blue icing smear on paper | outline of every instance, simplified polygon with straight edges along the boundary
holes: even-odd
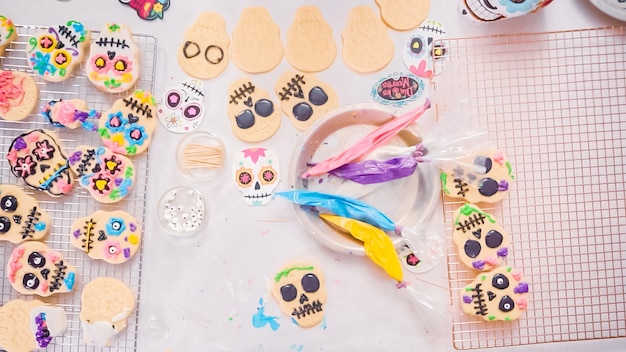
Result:
[[[291,350],[295,350],[297,352],[302,352],[304,347],[304,345],[298,345],[294,344],[291,346]]]
[[[266,316],[264,312],[265,308],[263,305],[263,300],[261,297],[259,300],[259,305],[260,305],[257,309],[257,313],[252,316],[252,325],[256,328],[261,328],[269,324],[271,329],[275,331],[279,328],[280,324],[276,321],[277,317],[273,316]]]

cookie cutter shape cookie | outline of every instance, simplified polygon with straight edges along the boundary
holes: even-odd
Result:
[[[17,186],[8,184],[0,184],[0,241],[8,241],[14,243],[19,243],[31,240],[43,240],[47,235],[50,229],[51,221],[49,214],[41,208],[37,200],[33,197],[28,195]]]
[[[276,67],[282,59],[284,50],[280,36],[280,28],[273,20],[268,10],[264,7],[260,6],[245,8],[242,12],[238,23],[233,30],[232,37],[231,55],[234,63],[242,70],[251,73],[261,73],[269,71]]]
[[[288,61],[295,69],[305,72],[319,72],[331,66],[335,59],[337,51],[337,47],[332,34],[332,27],[325,21],[321,12],[317,6],[302,6],[297,9],[293,22],[288,30],[285,51],[285,55]]]
[[[135,295],[131,289],[125,284],[117,279],[106,277],[99,277],[87,283],[83,289],[81,297],[81,304],[80,319],[85,343],[100,347],[109,346],[112,338],[126,328],[127,324],[127,319],[135,309],[136,301]]]
[[[103,91],[110,93],[117,93],[127,91],[133,87],[139,78],[140,71],[139,48],[132,38],[132,32],[125,24],[108,24],[101,30],[99,38],[93,41],[90,47],[90,52],[86,64],[86,73],[88,78],[95,87]]]
[[[339,106],[338,99],[336,92],[333,87],[319,80],[314,74],[300,73],[293,71],[287,71],[279,78],[274,87],[276,95],[279,97],[282,110],[290,119],[294,126],[300,130],[305,130],[321,116]]]
[[[430,0],[376,0],[376,3],[379,7],[382,20],[391,28],[400,31],[409,30],[418,26],[425,20],[429,12],[430,6]]]
[[[0,15],[0,56],[4,54],[5,49],[11,44],[11,42],[17,38],[17,32],[14,24],[11,19],[4,16]]]
[[[192,26],[185,32],[183,44],[178,48],[178,61],[180,66],[186,73],[193,77],[201,79],[209,79],[217,76],[227,68],[229,60],[229,48],[230,42],[223,17],[217,13],[211,12],[203,12],[198,17]]]
[[[78,99],[72,99],[66,100],[61,99],[50,101],[43,109],[41,113],[54,127],[65,127],[71,129],[75,129],[81,126],[87,130],[92,131],[96,131],[97,129],[96,125],[91,120],[95,120],[100,118],[101,114],[92,109],[89,109],[85,101]]]
[[[42,129],[36,129],[25,133],[14,139],[9,148],[7,155],[7,159],[10,165],[12,173],[23,180],[27,186],[34,189],[43,191],[53,196],[61,195],[69,193],[72,189],[74,178],[72,173],[69,169],[66,156],[63,152],[56,135],[54,132]]]
[[[0,70],[0,118],[7,120],[16,121],[25,119],[34,109],[38,102],[39,90],[34,79],[25,73],[16,71],[8,71]]]
[[[371,73],[382,69],[392,60],[394,53],[394,43],[388,33],[387,28],[371,7],[367,6],[356,6],[349,13],[346,26],[342,33],[343,44],[342,51],[343,62],[351,69],[359,73]]]
[[[269,92],[257,86],[248,77],[244,77],[230,84],[228,88],[228,99],[227,113],[231,122],[231,128],[234,134],[240,139],[246,142],[259,142],[267,139],[277,132],[280,126],[282,115],[281,111],[270,98]]]
[[[118,264],[123,263],[131,259],[140,247],[142,237],[142,233],[139,224],[133,216],[123,211],[119,210],[110,212],[99,210],[92,214],[75,220],[71,228],[70,243],[75,247],[83,251],[90,257],[94,259],[101,259],[112,264]]]
[[[7,349],[9,351],[29,351],[47,347],[52,341],[54,337],[60,336],[65,332],[67,325],[67,316],[64,310],[60,307],[50,305],[38,300],[32,300],[28,301],[16,299],[5,303],[0,309],[0,347]]]
[[[193,131],[199,126],[202,121],[205,111],[203,104],[205,96],[204,84],[200,81],[195,79],[190,79],[168,89],[158,102],[158,114],[159,120],[169,131],[177,133],[185,133]]]
[[[39,76],[48,81],[55,82],[59,82],[69,78],[73,70],[80,66],[88,49],[88,44],[90,41],[90,32],[86,30],[81,22],[71,20],[64,24],[48,27],[47,29],[39,31],[32,35],[28,40],[26,51],[27,61],[31,69]]]
[[[126,155],[135,155],[140,154],[146,150],[151,142],[157,125],[157,118],[156,114],[158,106],[155,98],[151,93],[141,90],[136,90],[131,94],[124,98],[116,100],[112,107],[99,119],[99,125],[98,132],[104,144],[115,153]]]
[[[113,153],[111,150],[105,147],[94,147],[82,145],[74,150],[68,160],[69,167],[78,179],[80,185],[89,191],[92,197],[96,200],[103,203],[112,203],[120,201],[128,195],[135,182],[136,173],[134,164],[129,158],[123,155]]]
[[[60,253],[50,249],[46,244],[35,241],[30,241],[22,244],[13,250],[7,264],[7,276],[13,288],[21,294],[34,295],[45,297],[49,296],[53,294],[71,292],[75,287],[75,282],[77,279],[77,274],[75,268],[66,262]]]
[[[521,272],[515,270],[510,267],[498,267],[491,271],[478,274],[474,281],[465,287],[461,292],[461,305],[462,309],[466,314],[477,316],[487,321],[492,321],[496,320],[507,321],[518,319],[527,308],[528,304],[528,283],[523,280]]]
[[[262,148],[247,148],[242,150],[234,156],[233,172],[237,189],[243,194],[246,204],[254,206],[265,205],[269,203],[272,199],[274,191],[278,185],[279,181],[279,162],[277,154],[270,149]]]

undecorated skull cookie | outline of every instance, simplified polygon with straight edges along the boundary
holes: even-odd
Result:
[[[52,250],[45,244],[37,241],[30,241],[22,244],[13,250],[7,265],[7,275],[12,287],[20,293],[30,295],[34,294],[44,297],[59,293],[64,293],[73,291],[77,277],[75,268],[66,262],[60,253]]]
[[[459,5],[462,14],[477,22],[488,22],[515,17],[527,14],[535,11],[550,4],[553,0],[460,0]]]
[[[332,32],[332,27],[327,23],[318,7],[314,6],[300,6],[296,11],[294,20],[287,32],[287,38],[285,50],[285,55],[289,63],[296,69],[303,72],[319,72],[331,66],[335,59],[337,51],[337,47]]]
[[[528,294],[529,288],[527,282],[523,281],[521,272],[513,270],[511,267],[498,267],[491,271],[478,274],[472,283],[465,287],[461,292],[461,305],[464,312],[469,315],[475,315],[487,321],[501,320],[506,321],[514,320],[520,317],[523,312],[527,309],[528,303]]]
[[[327,298],[327,291],[325,285],[323,273],[319,267],[306,263],[293,263],[282,268],[275,276],[272,285],[272,292],[279,304],[282,312],[292,317],[293,321],[302,327],[311,327],[320,323],[324,317],[324,308]]]
[[[501,264],[503,260],[508,254],[509,237],[507,232],[498,224],[493,216],[483,211],[477,206],[472,204],[466,203],[455,212],[454,217],[453,240],[455,244],[459,258],[465,265],[475,270],[488,271]]]
[[[228,88],[228,100],[227,113],[231,122],[231,128],[236,136],[243,141],[253,143],[262,141],[267,139],[277,132],[280,126],[282,115],[281,110],[276,107],[267,91],[258,87],[248,78],[242,78],[230,84]]]
[[[0,118],[7,120],[16,121],[25,119],[33,110],[38,102],[39,90],[34,79],[25,73],[17,71],[8,71],[0,70]]]
[[[11,44],[11,42],[17,38],[17,32],[12,20],[4,16],[0,15],[0,56],[4,54],[5,49]]]
[[[204,85],[200,80],[190,79],[180,83],[177,87],[169,88],[158,102],[158,116],[161,123],[170,131],[177,133],[186,133],[195,130],[200,124],[203,118],[205,112],[203,102],[205,95]]]
[[[43,240],[47,235],[50,228],[50,217],[46,211],[41,208],[37,200],[24,192],[17,186],[6,184],[0,184],[0,241],[8,241],[14,243],[20,243],[24,241],[35,240]]]
[[[101,259],[112,264],[118,264],[130,260],[137,251],[141,243],[142,235],[139,224],[133,216],[123,211],[119,210],[110,212],[102,210],[99,210],[88,216],[80,218],[74,221],[71,230],[70,243],[75,247],[83,251],[90,257],[94,259]]]
[[[403,61],[406,67],[416,76],[430,80],[433,76],[433,72],[434,60],[442,58],[445,54],[445,46],[439,41],[445,37],[446,33],[442,23],[432,20],[428,20],[416,30],[409,37],[406,45],[402,52]]]
[[[105,277],[99,277],[89,282],[83,289],[81,297],[81,306],[80,317],[84,341],[89,345],[101,347],[109,346],[112,338],[126,328],[127,324],[127,319],[135,309],[136,301],[135,295],[131,289],[124,283],[116,279]]]
[[[247,204],[256,206],[268,204],[272,200],[273,193],[279,182],[279,163],[277,155],[271,150],[264,148],[248,148],[242,150],[234,156],[233,172],[235,177],[235,182],[236,186],[243,195]]]
[[[101,114],[92,109],[88,109],[87,103],[85,101],[77,99],[72,99],[66,100],[61,99],[50,101],[44,108],[41,113],[54,127],[65,127],[70,129],[74,129],[81,126],[87,130],[92,131],[96,131],[97,127],[94,121],[100,118]]]
[[[232,37],[232,45],[231,52],[233,61],[241,70],[251,73],[260,73],[270,71],[280,63],[283,55],[283,50],[282,41],[280,35],[280,28],[273,20],[268,10],[264,7],[260,6],[246,8],[242,11],[241,16],[237,25],[233,30]]]
[[[444,168],[440,175],[443,190],[446,195],[452,198],[461,198],[470,203],[477,203],[481,202],[492,203],[502,200],[508,193],[511,183],[514,178],[513,170],[510,163],[505,157],[501,151],[494,149],[487,149],[479,152],[471,156],[452,163]]]
[[[67,325],[67,317],[65,311],[60,307],[47,304],[38,300],[32,300],[28,301],[20,300],[12,300],[0,307],[0,347],[12,352],[18,351],[25,352],[47,347],[52,341],[54,337],[60,336],[65,332]]]
[[[430,0],[376,0],[376,3],[380,9],[381,17],[384,22],[391,28],[396,30],[403,31],[411,29],[416,27],[422,23],[428,15],[430,7]]]
[[[229,60],[229,50],[230,40],[227,33],[224,18],[219,14],[212,12],[202,12],[189,29],[185,32],[183,44],[178,48],[178,62],[182,69],[188,74],[193,77],[201,79],[209,79],[217,76],[227,68]]]
[[[388,33],[387,28],[380,18],[376,15],[371,7],[367,6],[356,6],[349,13],[346,26],[342,33],[343,44],[342,55],[344,63],[351,69],[359,73],[371,73],[382,69],[392,60],[394,53],[394,43]]]

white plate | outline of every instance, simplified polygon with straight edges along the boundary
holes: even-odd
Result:
[[[362,185],[325,174],[321,176],[302,179],[301,174],[308,169],[310,163],[320,162],[348,148],[377,127],[393,118],[392,110],[383,108],[374,104],[359,104],[337,109],[324,115],[301,136],[294,150],[289,171],[289,184],[292,189],[303,189],[358,198],[380,210],[401,226],[412,227],[429,220],[440,195],[440,186],[437,172],[427,163],[420,164],[414,174],[408,177],[380,184]],[[333,229],[316,215],[295,205],[297,217],[308,233],[325,245],[334,250],[346,253],[364,255],[363,244],[349,235]],[[404,130],[391,140],[388,144],[406,146],[415,145],[421,141],[420,133],[413,128]],[[397,248],[402,244],[401,237],[394,234],[389,234]]]
[[[622,21],[626,21],[626,1],[622,0],[590,0],[590,2],[603,12],[610,16]]]

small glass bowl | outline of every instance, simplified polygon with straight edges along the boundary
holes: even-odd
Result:
[[[225,150],[224,145],[219,137],[209,132],[203,131],[198,131],[187,134],[178,144],[176,154],[176,159],[178,167],[184,176],[193,181],[207,181],[216,177],[223,168],[225,161]]]
[[[199,191],[193,188],[187,187],[176,187],[165,192],[159,201],[157,211],[157,217],[161,226],[170,234],[177,237],[188,237],[198,232],[206,221],[208,216],[208,211],[205,199]]]

